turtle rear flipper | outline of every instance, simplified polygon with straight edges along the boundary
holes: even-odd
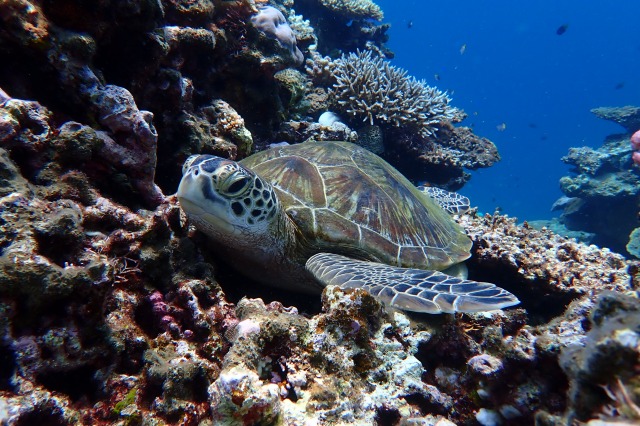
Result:
[[[418,189],[433,199],[442,208],[450,214],[457,214],[459,215],[467,212],[470,208],[470,201],[467,197],[457,193],[448,191],[437,187],[422,186],[418,186]]]
[[[492,284],[461,279],[435,271],[403,268],[372,262],[361,261],[330,253],[318,253],[307,260],[306,267],[318,280],[328,285],[337,285],[343,288],[363,288],[387,304],[403,310],[436,314],[440,313],[475,312],[494,310],[518,304],[519,300],[512,294]]]

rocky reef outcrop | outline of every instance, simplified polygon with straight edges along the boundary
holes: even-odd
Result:
[[[570,148],[568,155],[561,160],[572,166],[572,175],[560,178],[560,188],[566,196],[553,207],[562,211],[560,222],[569,230],[589,233],[588,237],[592,243],[610,248],[615,251],[639,257],[640,253],[638,241],[640,223],[638,217],[640,210],[640,170],[632,159],[633,147],[630,143],[631,134],[640,128],[640,109],[632,107],[600,108],[592,110],[599,117],[615,121],[623,126],[629,132],[608,136],[603,145],[596,149],[588,147]]]
[[[265,288],[234,274],[210,251],[205,237],[188,225],[173,195],[183,160],[193,153],[212,153],[237,159],[271,143],[334,139],[350,140],[382,152],[411,175],[442,173],[441,184],[462,185],[465,169],[489,165],[499,157],[492,143],[445,119],[429,137],[376,122],[364,129],[338,119],[316,122],[330,103],[331,61],[362,48],[389,57],[381,14],[371,1],[195,1],[167,0],[146,2],[7,0],[0,5],[0,108],[0,425],[101,425],[438,424],[568,424],[572,421],[637,421],[639,265],[606,250],[561,237],[548,230],[537,231],[502,215],[478,216],[473,210],[456,218],[475,242],[469,266],[471,278],[494,282],[517,295],[523,304],[515,309],[485,313],[433,316],[392,312],[364,291],[328,287],[317,298]],[[283,42],[251,22],[265,3],[281,12],[296,40],[295,47],[312,62],[310,74],[299,68],[291,37]],[[579,163],[603,172],[595,155],[594,162]]]
[[[289,296],[289,301],[306,310],[306,314],[278,302],[244,298],[233,304],[228,295],[239,287],[269,298],[266,288],[252,288],[243,279],[225,274],[222,262],[211,257],[202,238],[183,222],[173,196],[153,211],[133,211],[102,196],[98,190],[84,183],[91,197],[80,198],[69,180],[48,185],[29,182],[6,154],[1,164],[5,181],[0,218],[4,236],[0,261],[1,357],[6,361],[0,371],[0,417],[5,424],[52,421],[58,424],[250,424],[303,424],[309,420],[322,424],[395,424],[409,421],[427,424],[463,424],[490,418],[527,425],[543,417],[548,424],[562,424],[570,418],[584,421],[602,415],[627,418],[609,408],[627,404],[620,395],[633,384],[638,353],[628,340],[638,332],[628,313],[637,310],[637,299],[625,294],[638,288],[638,268],[615,254],[525,226],[503,216],[477,216],[474,211],[457,218],[474,241],[471,273],[476,278],[488,278],[519,295],[523,307],[503,312],[448,316],[409,315],[388,310],[366,292],[329,287],[322,293],[320,310],[308,304],[308,297]],[[597,350],[626,363],[615,366],[600,360]],[[604,350],[612,326],[619,331]],[[569,356],[585,358],[576,366],[567,360]]]

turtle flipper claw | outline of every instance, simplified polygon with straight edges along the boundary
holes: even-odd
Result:
[[[327,285],[337,285],[343,288],[363,288],[390,306],[409,311],[436,314],[440,313],[477,312],[499,309],[518,304],[519,300],[512,294],[490,283],[479,282],[453,277],[437,271],[403,268],[372,262],[361,261],[330,253],[318,253],[307,260],[306,267],[317,279]]]

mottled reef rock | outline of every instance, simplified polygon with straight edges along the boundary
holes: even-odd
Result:
[[[446,119],[429,135],[383,123],[361,123],[346,117],[319,124],[319,114],[331,109],[332,64],[340,55],[365,50],[390,58],[381,11],[369,0],[188,1],[183,0],[144,1],[8,0],[0,3],[0,64],[0,99],[0,425],[265,425],[416,424],[445,426],[483,423],[564,425],[574,421],[638,421],[639,265],[609,251],[570,240],[499,215],[478,216],[474,211],[456,218],[475,242],[469,266],[471,278],[494,282],[517,295],[523,303],[514,309],[470,315],[415,316],[388,310],[364,291],[329,287],[319,296],[298,295],[261,287],[236,275],[208,250],[206,238],[187,224],[173,196],[185,157],[201,151],[238,159],[272,143],[336,139],[353,141],[382,153],[411,177],[458,188],[469,178],[464,170],[489,166],[500,158],[493,144]],[[637,201],[637,170],[630,164],[628,140],[612,139],[601,149],[572,151],[568,158],[580,173],[566,184],[578,202],[561,202],[567,219],[589,202]],[[296,69],[297,54],[290,36],[284,43],[267,35],[250,21],[267,2],[286,19],[309,69]],[[591,185],[599,179],[612,185]]]
[[[634,106],[626,106],[624,107],[601,107],[592,109],[591,112],[600,118],[618,123],[629,133],[633,133],[640,129],[640,107]]]
[[[618,252],[640,257],[636,240],[640,223],[638,217],[640,210],[640,168],[632,160],[633,149],[629,141],[631,134],[640,128],[640,109],[632,107],[622,108],[599,108],[591,111],[600,117],[613,120],[621,124],[629,133],[608,136],[603,145],[596,149],[588,147],[571,148],[567,156],[561,159],[572,167],[572,175],[560,178],[560,186],[566,197],[556,203],[557,210],[562,210],[560,222],[570,230],[591,233],[590,241],[595,244],[608,247]]]

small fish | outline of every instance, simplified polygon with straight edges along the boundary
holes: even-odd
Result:
[[[623,88],[625,84],[624,82],[619,82],[619,83],[615,85],[614,89],[617,90],[619,90]]]
[[[434,78],[436,81],[440,81],[441,78],[439,74],[434,74]]]
[[[556,33],[558,35],[563,35],[567,30],[569,26],[569,24],[563,24],[557,28]]]
[[[409,29],[413,27],[413,22],[411,19],[409,22],[408,20],[407,27]]]
[[[506,130],[507,126],[504,122],[496,126],[496,129],[501,132]]]
[[[474,111],[473,114],[474,116],[478,116],[478,111]]]
[[[466,43],[464,44],[460,47],[460,51],[459,49],[461,55],[463,55],[466,51],[467,47]]]
[[[533,123],[529,123],[529,128],[536,128],[538,127],[537,124],[532,122]]]

